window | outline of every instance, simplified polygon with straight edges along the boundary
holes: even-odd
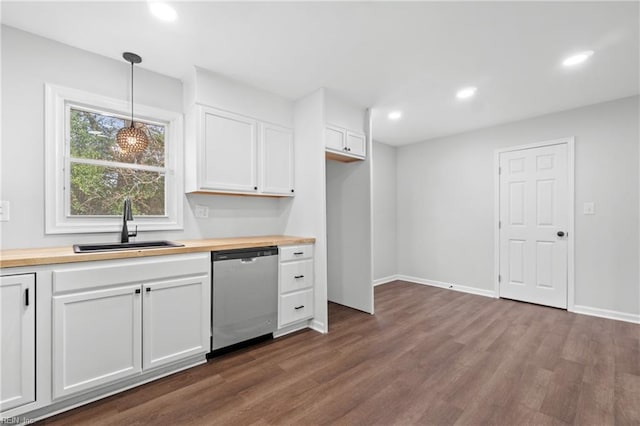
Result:
[[[181,196],[182,172],[181,140],[182,128],[181,115],[136,104],[136,126],[143,128],[149,137],[149,146],[141,153],[124,153],[116,143],[115,135],[119,129],[130,124],[127,114],[128,102],[111,99],[71,89],[47,85],[46,165],[47,187],[47,233],[114,232],[120,230],[123,200],[127,197],[131,198],[135,224],[142,230],[182,229],[182,200]]]

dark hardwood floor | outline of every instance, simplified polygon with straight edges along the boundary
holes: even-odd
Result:
[[[376,316],[333,304],[329,304],[330,332],[326,335],[307,330],[217,358],[203,365],[48,419],[44,423],[66,425],[82,424],[101,425],[197,425],[338,424],[342,425],[481,424],[510,425],[640,425],[640,325],[573,314],[560,310],[506,300],[498,300],[399,281],[376,287]]]

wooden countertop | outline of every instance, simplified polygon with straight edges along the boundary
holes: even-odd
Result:
[[[277,235],[264,236],[208,239],[174,241],[185,245],[181,247],[164,248],[91,253],[74,254],[72,246],[44,248],[14,249],[0,251],[0,268],[43,265],[116,259],[134,258],[175,254],[215,251],[244,248],[304,244],[310,244],[315,242],[315,238]]]

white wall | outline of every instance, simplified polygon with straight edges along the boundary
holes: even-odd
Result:
[[[313,327],[322,332],[328,332],[327,297],[327,258],[325,183],[324,148],[323,132],[324,124],[324,90],[321,89],[295,102],[294,108],[295,138],[296,138],[295,155],[296,168],[295,173],[296,196],[291,199],[283,199],[279,202],[285,207],[287,218],[285,233],[291,235],[315,236],[314,259],[315,291],[314,306],[315,314]]]
[[[186,84],[185,97],[185,104],[189,106],[194,103],[198,103],[222,109],[286,127],[293,127],[293,101],[281,97],[261,89],[252,87],[207,70],[195,67],[192,80]]]
[[[0,245],[3,249],[65,245],[84,242],[115,241],[119,237],[116,233],[71,235],[44,235],[44,84],[47,82],[115,98],[129,100],[130,65],[123,60],[114,60],[2,25],[2,126],[0,199],[10,201],[11,218],[10,222],[0,222]],[[179,239],[270,234],[282,234],[287,220],[286,206],[278,200],[253,197],[236,197],[183,195],[184,211],[184,231],[174,231],[141,233],[139,239]],[[183,86],[179,80],[145,70],[144,62],[135,69],[135,99],[137,103],[183,113]],[[283,117],[284,124],[292,124],[292,101],[275,100],[277,117]],[[209,219],[196,219],[194,213],[195,203],[209,206]],[[250,89],[234,87],[239,93]],[[296,166],[304,170],[304,162]],[[224,93],[228,96],[232,88]]]
[[[354,131],[365,133],[368,131],[364,118],[366,108],[357,106],[339,97],[330,91],[326,91],[325,102],[325,122]]]
[[[639,96],[618,100],[402,147],[397,150],[398,193],[398,272],[403,275],[473,287],[493,292],[494,184],[494,150],[501,148],[575,135],[575,305],[636,315],[640,313],[639,238]],[[583,202],[595,201],[596,214],[588,217],[582,214]]]
[[[373,276],[374,282],[384,280],[397,274],[397,226],[396,195],[397,191],[396,148],[385,144],[374,141],[372,157],[373,165],[373,180],[372,184],[373,202],[373,246],[374,250],[373,263]]]

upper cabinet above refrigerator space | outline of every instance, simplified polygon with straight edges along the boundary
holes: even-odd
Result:
[[[367,112],[366,108],[356,106],[348,102],[338,98],[327,92],[325,99],[325,124],[324,129],[325,155],[327,159],[344,162],[350,162],[364,160],[367,155]]]
[[[347,162],[360,160],[366,158],[366,134],[353,131],[333,125],[327,124],[325,127],[325,147],[328,159]],[[338,156],[343,158],[335,158]]]

